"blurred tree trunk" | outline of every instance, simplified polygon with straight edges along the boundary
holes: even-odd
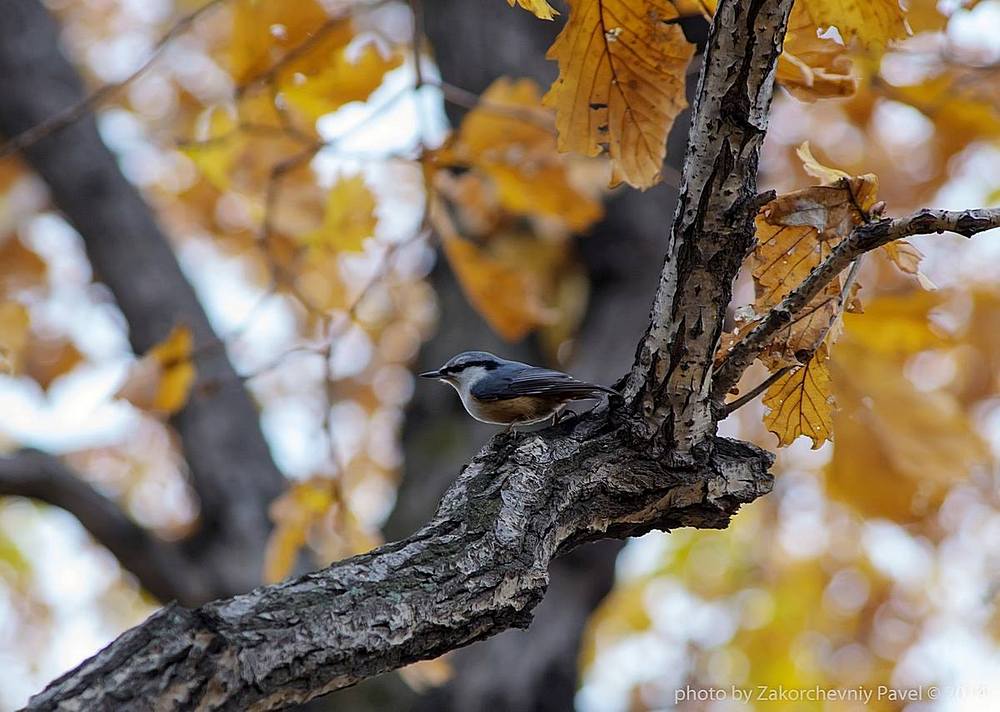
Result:
[[[284,489],[284,478],[275,465],[260,427],[257,409],[225,354],[193,289],[184,276],[172,248],[143,197],[121,172],[116,157],[101,140],[94,115],[88,115],[46,136],[25,150],[24,159],[48,184],[53,203],[81,235],[96,278],[108,286],[127,323],[129,338],[136,353],[143,353],[165,337],[178,323],[190,327],[202,356],[198,362],[198,380],[185,407],[173,419],[201,508],[198,532],[178,545],[149,540],[149,547],[166,551],[164,560],[185,562],[164,571],[133,572],[162,599],[175,598],[189,605],[248,590],[261,582],[263,551],[270,527],[268,504]],[[0,135],[12,138],[85,99],[85,90],[79,74],[60,49],[59,25],[38,0],[0,0],[0,72],[4,90],[0,106]],[[60,497],[43,490],[72,480],[50,476],[60,471],[55,463],[44,464],[36,453],[6,463],[0,470],[22,469],[17,475],[45,485],[31,495],[65,506],[86,523],[86,513],[72,511],[97,497]],[[21,494],[11,486],[13,479],[0,476],[0,493]],[[155,556],[144,556],[147,569],[157,560]],[[35,464],[39,472],[22,471]],[[102,542],[114,551],[113,542]]]

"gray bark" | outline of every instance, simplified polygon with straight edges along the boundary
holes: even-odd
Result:
[[[699,83],[697,108],[693,118],[677,209],[670,235],[666,258],[648,329],[640,344],[626,393],[641,414],[642,437],[662,437],[677,463],[692,463],[704,456],[703,447],[716,425],[712,400],[712,366],[732,292],[733,280],[754,242],[753,220],[758,208],[756,182],[759,154],[767,128],[777,58],[781,49],[791,1],[743,0],[719,4]]]
[[[770,490],[770,455],[750,445],[716,439],[706,468],[694,471],[671,469],[641,442],[627,446],[628,428],[602,418],[528,435],[499,435],[473,460],[451,488],[431,522],[410,537],[305,576],[191,610],[170,605],[31,699],[29,710],[227,709],[281,709],[411,662],[429,658],[512,627],[526,626],[547,585],[549,561],[578,545],[605,536],[622,537],[681,526],[724,528],[732,512]]]
[[[137,189],[125,179],[114,156],[100,139],[94,117],[89,115],[31,145],[24,154],[29,164],[47,182],[54,202],[81,235],[97,278],[109,287],[129,327],[129,338],[136,352],[142,353],[167,336],[173,326],[183,323],[193,331],[196,348],[218,341],[192,287],[185,279],[167,239]],[[187,559],[198,564],[202,587],[212,597],[245,591],[260,582],[263,546],[270,528],[267,506],[284,488],[284,478],[274,464],[259,425],[258,411],[221,348],[208,348],[198,362],[198,379],[187,406],[171,421],[179,435],[201,511],[199,532],[182,547]],[[83,99],[86,94],[75,68],[60,51],[58,25],[38,0],[0,0],[0,75],[4,91],[0,107],[0,135],[15,136]],[[160,593],[191,603],[204,602],[180,583],[160,589]],[[164,572],[165,580],[182,573]]]

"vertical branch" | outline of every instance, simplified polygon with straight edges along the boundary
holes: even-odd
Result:
[[[661,444],[672,450],[677,464],[690,464],[705,455],[704,445],[716,426],[711,405],[712,362],[722,330],[725,310],[732,296],[732,282],[753,242],[753,219],[759,154],[767,126],[776,66],[793,0],[722,0],[713,22],[697,93],[679,199],[648,330],[639,344],[635,364],[627,382],[626,397],[643,417],[641,437],[661,436]]]

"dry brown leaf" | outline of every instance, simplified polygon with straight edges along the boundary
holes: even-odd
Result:
[[[125,381],[114,397],[126,400],[138,408],[162,415],[171,415],[182,409],[187,401],[196,376],[196,370],[192,360],[193,338],[189,328],[181,326],[174,328],[166,339],[153,347],[131,367]]]
[[[873,175],[856,178],[841,178],[834,185],[816,186],[780,196],[763,207],[756,220],[758,245],[750,260],[756,291],[755,312],[762,315],[778,304],[817,267],[863,218],[861,211],[869,210],[876,200],[877,180]],[[798,352],[811,353],[832,330],[841,312],[842,283],[836,279],[811,301],[776,337],[763,359],[773,368],[796,363]],[[820,172],[820,165],[813,160],[809,170]]]
[[[789,446],[800,434],[811,438],[813,450],[820,447],[824,441],[833,439],[833,420],[834,399],[828,363],[829,357],[826,347],[822,345],[808,362],[785,375],[771,386],[764,395],[763,404],[769,409],[764,418],[764,425],[779,438],[779,446]]]
[[[670,21],[680,16],[668,0],[570,0],[570,19],[546,55],[559,62],[559,77],[544,98],[545,104],[556,108],[559,150],[594,156],[606,151],[612,159],[612,187],[624,181],[642,190],[660,182],[668,132],[677,114],[686,107],[685,74],[695,47],[687,42],[679,25]]]
[[[822,30],[834,25],[847,43],[855,37],[867,49],[877,49],[883,47],[891,41],[905,38],[909,33],[905,17],[905,12],[898,0],[799,0],[815,25]]]
[[[563,221],[572,231],[583,231],[602,217],[602,203],[594,196],[578,189],[572,183],[566,157],[557,151],[552,111],[542,106],[538,86],[530,79],[513,80],[503,77],[494,82],[482,95],[480,103],[466,115],[449,150],[442,152],[442,160],[461,163],[481,170],[494,181],[500,203],[508,211],[518,215],[547,217]]]

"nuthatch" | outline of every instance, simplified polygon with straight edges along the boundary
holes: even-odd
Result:
[[[494,424],[504,424],[510,426],[535,424],[551,419],[553,424],[557,423],[561,413],[571,401],[608,397],[621,398],[620,394],[611,388],[578,380],[564,373],[504,359],[483,351],[467,351],[453,357],[437,370],[418,374],[422,377],[436,379],[449,384],[456,389],[467,412],[478,421]]]

